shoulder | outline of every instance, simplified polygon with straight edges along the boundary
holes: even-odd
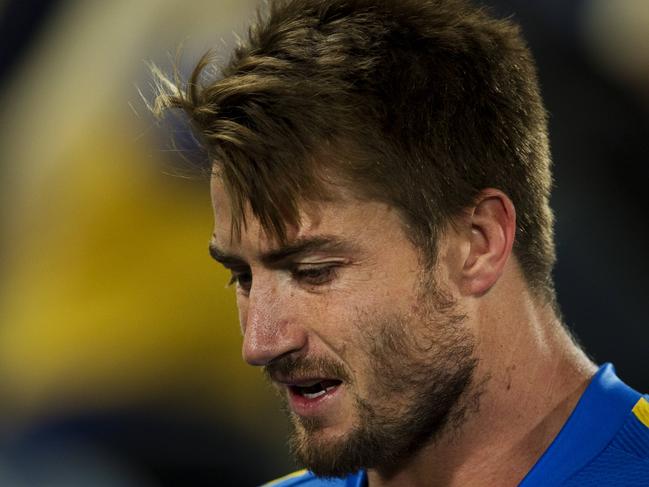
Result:
[[[307,470],[300,470],[265,484],[261,487],[361,487],[362,474],[355,474],[342,479],[336,478],[321,478],[317,477],[312,473]]]
[[[611,446],[627,453],[636,458],[645,462],[649,462],[649,396],[646,395],[639,398],[633,407],[629,416],[612,441]]]
[[[632,409],[631,414],[619,432],[613,440],[612,445],[619,449],[628,453],[634,457],[643,460],[649,467],[649,395],[643,395],[636,403]]]
[[[649,485],[649,396],[644,396],[639,399],[633,408],[629,416],[611,442],[603,451],[581,470],[577,472],[564,484],[568,487],[574,487],[588,485],[608,486],[617,485],[634,486]]]
[[[604,364],[591,380],[570,416],[552,443],[519,485],[526,487],[569,486],[649,485],[649,399],[627,385],[618,378],[612,364]]]
[[[643,395],[633,407],[632,411],[636,419],[645,427],[644,430],[649,435],[649,395]]]

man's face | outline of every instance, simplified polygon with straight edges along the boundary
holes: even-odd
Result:
[[[474,339],[464,324],[464,318],[444,277],[446,273],[421,268],[424,261],[405,234],[398,212],[382,203],[347,199],[304,207],[300,228],[288,228],[288,243],[283,246],[267,236],[254,217],[249,214],[240,239],[230,239],[231,208],[220,181],[215,178],[212,187],[216,226],[211,253],[232,271],[243,337],[243,357],[248,363],[262,366],[287,404],[293,428],[291,443],[298,460],[319,475],[339,476],[364,468],[390,468],[433,439],[446,424],[460,418],[464,410],[461,397],[471,381],[476,361],[473,357]],[[437,269],[445,263],[438,259]]]

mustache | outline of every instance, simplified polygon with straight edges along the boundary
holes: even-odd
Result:
[[[264,367],[264,374],[269,381],[279,377],[283,379],[291,379],[307,377],[318,377],[336,379],[346,382],[351,382],[351,378],[349,373],[343,364],[334,360],[324,357],[315,357],[293,356],[288,355],[279,358]]]

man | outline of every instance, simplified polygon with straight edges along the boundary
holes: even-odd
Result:
[[[549,199],[551,180],[546,118],[531,57],[512,22],[496,20],[462,0],[276,0],[259,19],[217,80],[201,80],[208,59],[199,62],[185,91],[162,79],[158,108],[181,107],[187,112],[210,154],[211,186],[216,225],[210,248],[213,257],[233,272],[243,338],[243,357],[249,364],[262,366],[288,406],[293,428],[290,443],[296,458],[309,469],[279,481],[274,485],[419,486],[448,485],[645,485],[649,483],[649,402],[617,378],[610,364],[598,370],[563,327],[550,274],[555,260]]]

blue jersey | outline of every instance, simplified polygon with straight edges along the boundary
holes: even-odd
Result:
[[[598,371],[582,395],[574,410],[552,443],[521,482],[520,487],[540,487],[565,486],[569,487],[606,486],[649,486],[649,396],[643,396],[625,384],[617,377],[612,364],[604,364]],[[265,485],[270,487],[367,487],[367,477],[364,470],[343,479],[329,479],[319,478],[304,469]]]

